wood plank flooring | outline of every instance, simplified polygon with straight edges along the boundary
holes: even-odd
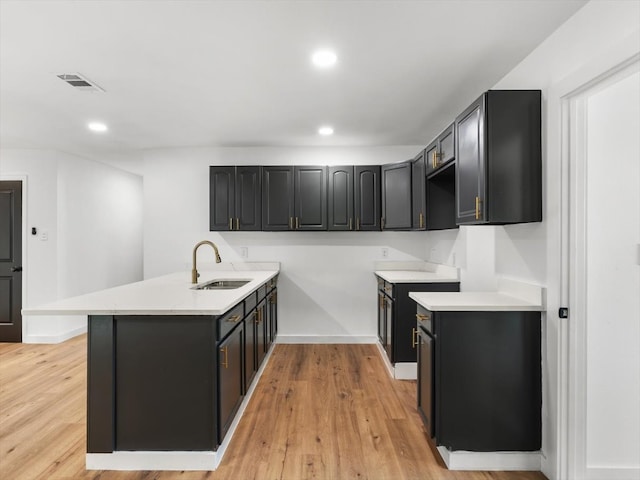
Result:
[[[450,472],[437,462],[428,445],[422,424],[415,409],[415,382],[391,380],[374,345],[277,345],[218,470],[211,472],[138,472],[88,471],[84,470],[86,429],[86,336],[80,336],[59,345],[0,344],[0,478],[4,480],[171,480],[261,480],[342,479],[399,480],[404,479],[441,480],[540,480],[545,478],[542,474],[531,472]]]

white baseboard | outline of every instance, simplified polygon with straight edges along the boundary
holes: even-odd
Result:
[[[220,463],[259,381],[273,351],[273,344],[264,359],[231,424],[222,443],[216,451],[118,451],[111,453],[87,453],[85,460],[87,470],[118,470],[141,471],[149,470],[154,471],[209,471],[216,470]]]
[[[449,470],[460,470],[469,471],[473,470],[488,471],[540,471],[542,458],[540,452],[487,452],[451,451],[440,445],[437,449]]]
[[[373,344],[377,342],[377,336],[352,336],[346,335],[342,336],[334,335],[325,336],[311,335],[283,335],[279,333],[276,338],[277,343],[288,344]]]
[[[23,336],[22,342],[30,344],[56,344],[61,343],[76,336],[83,334],[87,332],[87,326],[85,325],[74,329],[57,335],[27,335]]]
[[[392,365],[384,349],[380,343],[376,342],[377,347],[389,374],[392,378],[400,380],[417,380],[417,362],[400,362]]]
[[[636,480],[640,479],[640,468],[622,468],[611,467],[607,468],[586,468],[586,480]]]

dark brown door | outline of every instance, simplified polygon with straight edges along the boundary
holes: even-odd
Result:
[[[0,342],[22,342],[22,319],[21,315],[22,281],[22,181],[0,181]]]

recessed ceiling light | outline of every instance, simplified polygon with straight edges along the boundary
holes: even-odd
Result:
[[[318,129],[318,134],[324,136],[329,136],[333,134],[334,133],[334,129],[330,126],[323,126]]]
[[[106,124],[99,122],[89,122],[88,127],[91,131],[100,133],[105,132],[109,129],[108,128]]]
[[[324,50],[318,50],[312,54],[312,61],[315,66],[319,68],[327,68],[331,67],[336,64],[337,58],[336,53],[330,50],[322,49]]]

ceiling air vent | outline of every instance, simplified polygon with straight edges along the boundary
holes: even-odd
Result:
[[[57,77],[64,81],[73,87],[81,91],[93,91],[104,92],[104,89],[97,85],[78,73],[74,73],[70,74],[65,74],[57,75]]]

